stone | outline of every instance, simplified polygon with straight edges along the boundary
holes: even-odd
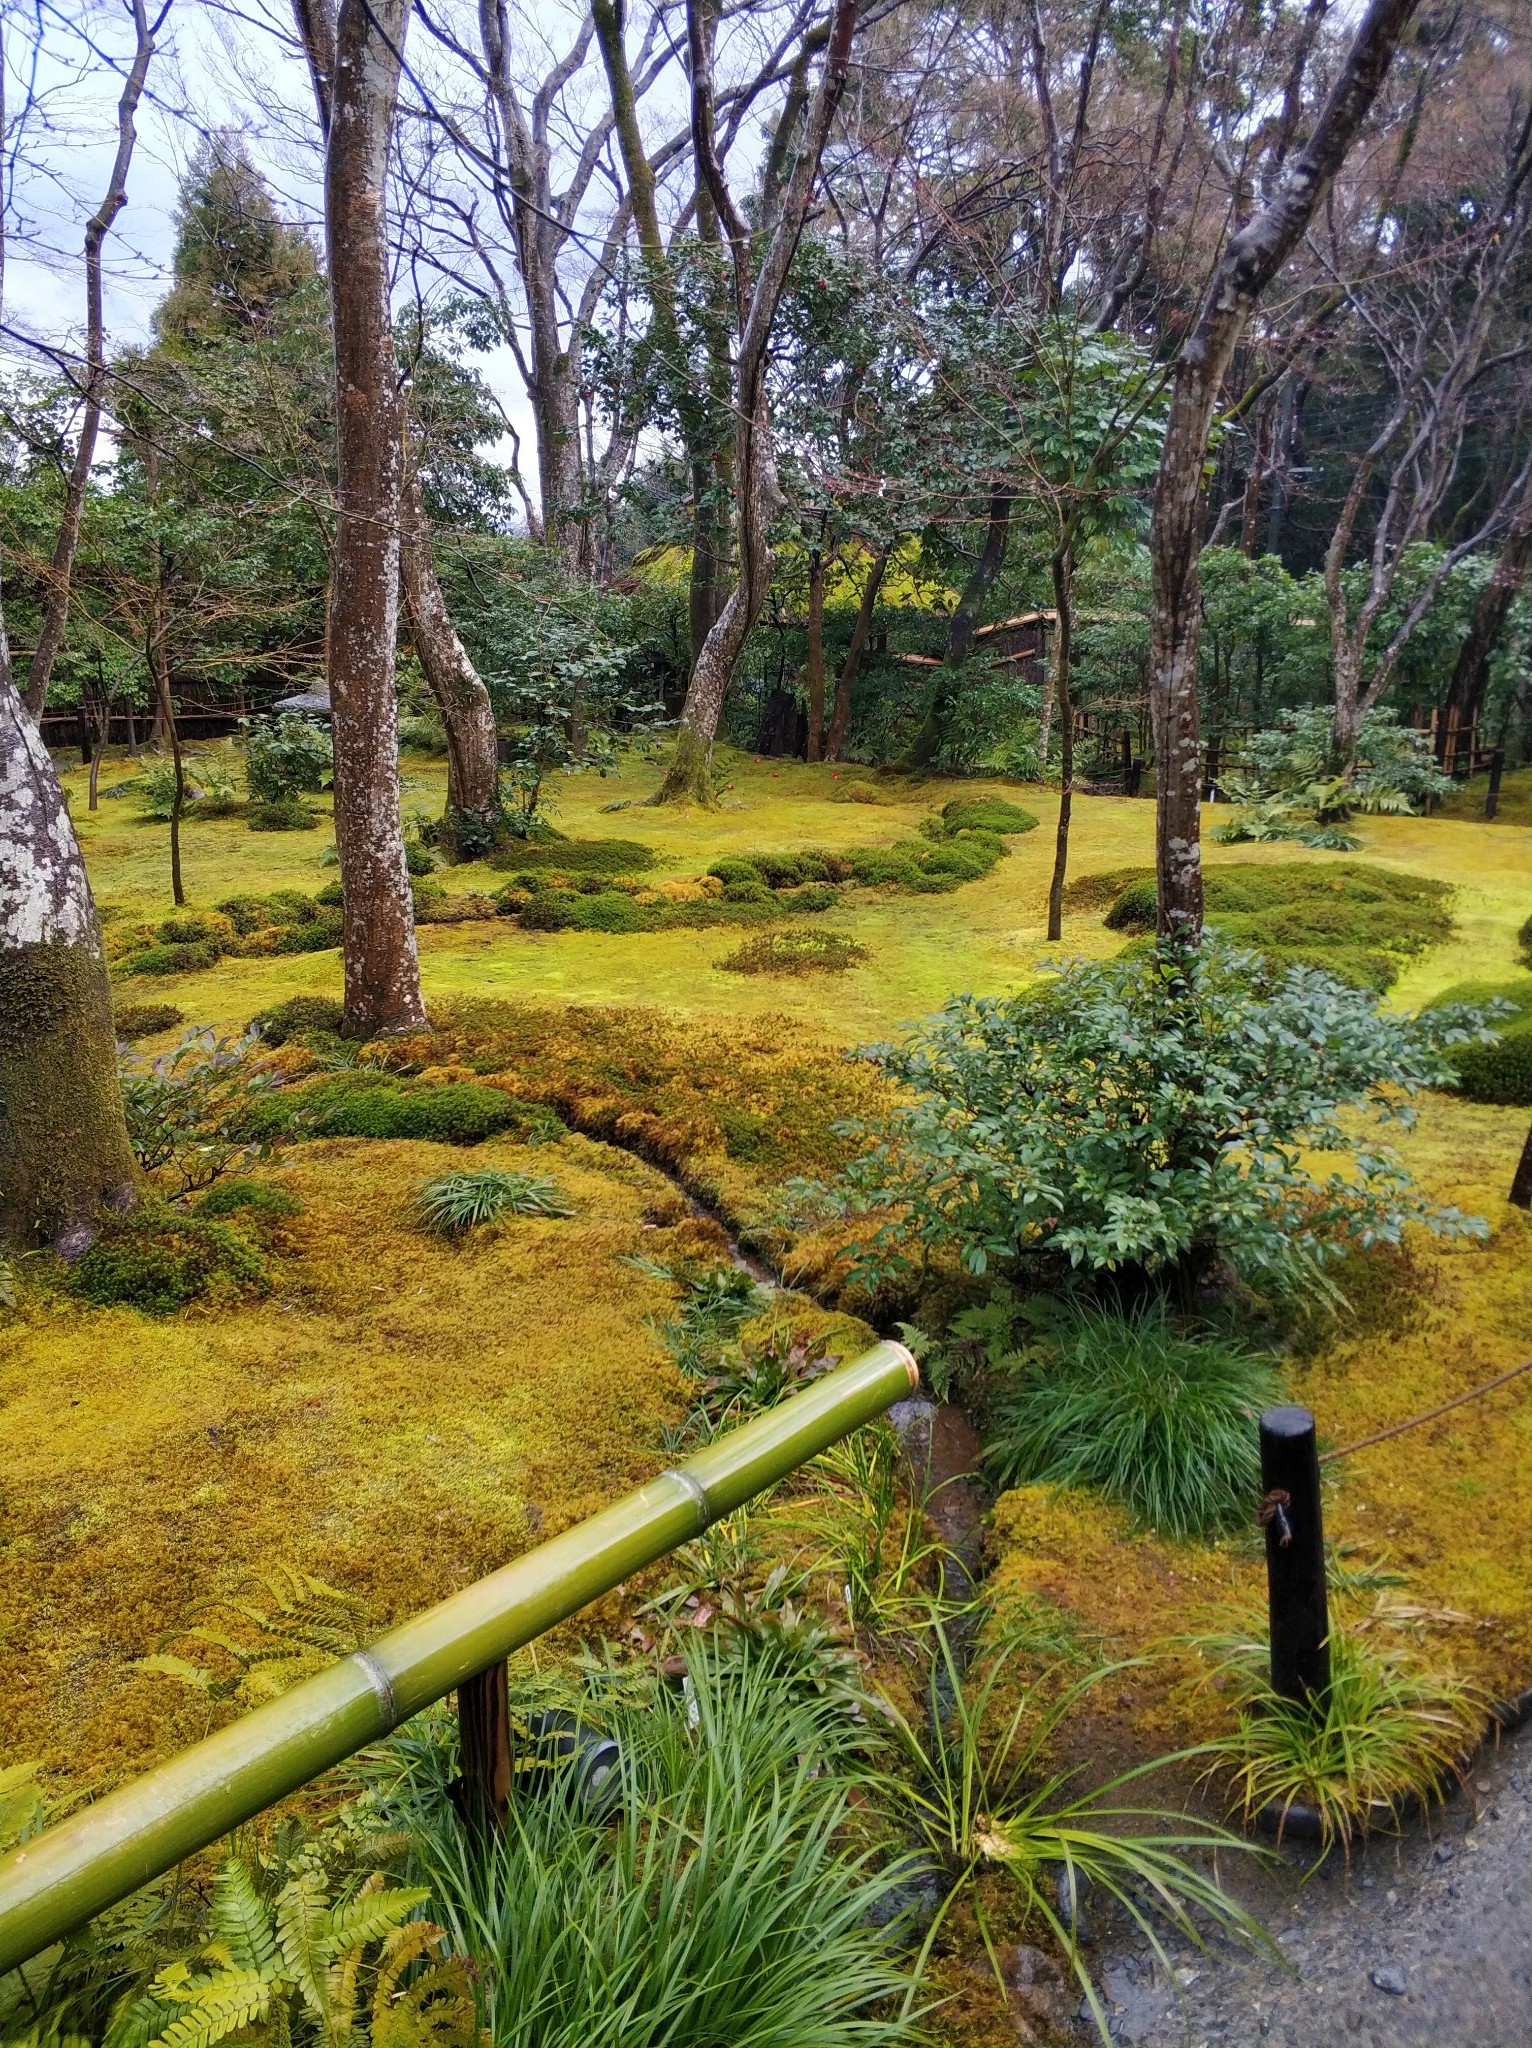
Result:
[[[1370,1981],[1374,1988],[1390,1995],[1403,1996],[1407,1989],[1407,1980],[1404,1972],[1397,1964],[1387,1963],[1374,1968],[1370,1973]]]

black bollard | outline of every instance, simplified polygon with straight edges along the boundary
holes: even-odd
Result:
[[[1494,750],[1491,757],[1488,783],[1483,812],[1485,820],[1493,820],[1497,813],[1505,760],[1505,749],[1501,747]]]
[[[1319,1704],[1330,1683],[1326,1576],[1315,1421],[1311,1411],[1294,1405],[1264,1410],[1259,1423],[1269,1597],[1271,1672],[1272,1689],[1285,1698]]]

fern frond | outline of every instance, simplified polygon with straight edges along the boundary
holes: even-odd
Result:
[[[374,1887],[370,1884],[354,1897],[332,1909],[323,1939],[323,1948],[331,1958],[355,1946],[366,1946],[383,1938],[406,1921],[411,1913],[429,1898],[428,1888],[402,1887],[384,1891]]]
[[[372,2004],[374,2019],[386,2009],[398,1988],[404,1972],[413,1963],[425,1957],[445,1940],[443,1930],[428,1921],[413,1921],[404,1924],[385,1937],[374,1983]]]
[[[189,1981],[175,1992],[175,2015],[161,2033],[149,2037],[155,2048],[211,2048],[264,2017],[270,2005],[273,1985],[254,1970],[242,1970]]]
[[[183,1658],[164,1653],[155,1653],[133,1660],[131,1668],[137,1671],[173,1677],[206,1693],[217,1694],[220,1684],[208,1670]]]
[[[101,2048],[149,2048],[149,2044],[157,2042],[165,2026],[179,2009],[152,1989],[128,1993],[114,2011],[102,2040]]]
[[[303,1873],[283,1887],[276,1900],[277,1941],[287,1973],[314,2018],[325,2019],[325,1970],[330,1957],[324,1944],[329,1920],[328,1900],[321,1880],[312,1873]]]
[[[209,1923],[215,1939],[226,1948],[233,1968],[253,1971],[264,1977],[275,1973],[279,1953],[272,1925],[271,1909],[259,1895],[248,1867],[236,1857],[223,1864],[215,1887]]]
[[[471,1967],[463,1958],[456,1957],[429,1965],[404,1993],[382,2004],[375,1996],[372,2017],[372,2048],[488,2048],[489,2034],[479,2027]]]

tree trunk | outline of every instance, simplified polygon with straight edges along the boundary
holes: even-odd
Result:
[[[1061,789],[1054,864],[1048,900],[1047,938],[1051,943],[1062,939],[1062,902],[1067,875],[1072,803],[1073,744],[1073,710],[1070,684],[1073,554],[1068,549],[1053,557],[1051,568],[1055,608],[1057,612],[1053,672],[1061,735]]]
[[[1488,682],[1489,668],[1510,610],[1532,566],[1532,474],[1530,474],[1491,576],[1479,593],[1443,705],[1443,725],[1447,708],[1457,708],[1460,726],[1471,729],[1482,710]]]
[[[921,728],[910,750],[909,765],[918,768],[929,768],[939,757],[960,683],[958,672],[970,657],[974,635],[987,598],[1004,565],[1008,548],[1013,501],[1009,496],[997,494],[992,498],[984,544],[949,622],[948,644],[943,671],[938,674]]]
[[[327,77],[315,66],[316,93],[326,134],[325,217],[336,376],[337,518],[325,653],[332,706],[334,812],[344,900],[344,1028],[354,1036],[419,1029],[425,1022],[400,810],[395,683],[403,449],[389,306],[385,192],[391,138],[410,0],[342,0],[333,22],[334,63]],[[308,26],[312,10],[300,3],[299,20],[309,50],[324,46]]]
[[[443,820],[443,846],[454,859],[474,857],[494,841],[501,827],[496,724],[489,695],[455,629],[435,569],[428,523],[418,478],[411,465],[406,471],[401,560],[403,589],[415,648],[445,726],[448,755],[447,809]]]
[[[1532,1129],[1528,1130],[1509,1193],[1509,1200],[1513,1205],[1532,1210]]]
[[[51,1242],[67,1256],[79,1256],[93,1235],[93,1219],[103,1207],[123,1208],[133,1201],[136,1173],[119,1093],[109,984],[98,921],[78,844],[51,759],[15,688],[0,622],[0,1241],[25,1246]]]
[[[809,565],[806,674],[808,703],[807,759],[812,763],[823,758],[825,741],[824,725],[825,691],[823,625],[825,570],[822,548],[817,546],[810,548]]]
[[[871,632],[871,624],[891,549],[885,546],[874,555],[863,590],[853,631],[837,681],[832,715],[823,757],[828,761],[839,761],[848,735],[852,709],[854,688],[860,673]]]
[[[694,145],[713,203],[728,232],[734,259],[740,331],[735,378],[734,476],[737,524],[738,569],[735,584],[695,663],[670,768],[654,803],[689,798],[712,804],[711,752],[724,700],[737,660],[769,590],[773,566],[768,530],[780,496],[772,450],[767,383],[768,349],[776,314],[813,193],[824,145],[845,87],[858,0],[837,0],[821,76],[804,123],[801,143],[757,276],[751,281],[751,235],[727,191],[715,149],[710,48],[698,0],[688,0]]]
[[[1150,686],[1157,778],[1156,859],[1160,934],[1196,944],[1202,931],[1203,899],[1200,851],[1200,746],[1197,692],[1197,648],[1201,614],[1197,564],[1205,521],[1204,468],[1212,418],[1234,349],[1258,299],[1295,247],[1331,185],[1379,91],[1418,0],[1371,0],[1306,144],[1281,168],[1256,214],[1232,236],[1217,265],[1197,319],[1176,357],[1169,419],[1154,495],[1151,534],[1153,601]]]
[[[135,53],[118,100],[117,147],[104,199],[87,225],[84,240],[86,323],[81,423],[50,567],[38,638],[29,668],[26,707],[36,721],[42,718],[53,667],[64,637],[71,600],[73,571],[99,428],[106,377],[102,270],[102,251],[105,238],[125,203],[128,175],[136,140],[135,117],[154,50],[153,34],[165,16],[161,13],[151,28],[143,0],[130,0],[135,32]]]

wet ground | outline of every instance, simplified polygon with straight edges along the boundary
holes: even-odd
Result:
[[[1353,1856],[1351,1868],[1333,1858],[1296,1887],[1280,1870],[1231,1883],[1275,1938],[1285,1961],[1175,1950],[1171,1980],[1146,1949],[1107,1940],[1094,1958],[1115,2040],[1161,2048],[1235,2048],[1258,2043],[1281,2048],[1532,2048],[1532,1728],[1481,1754],[1468,1788],[1438,1813],[1430,1830],[1418,1825],[1399,1839],[1380,1838]],[[1080,2040],[1100,2038],[1080,2024]]]

